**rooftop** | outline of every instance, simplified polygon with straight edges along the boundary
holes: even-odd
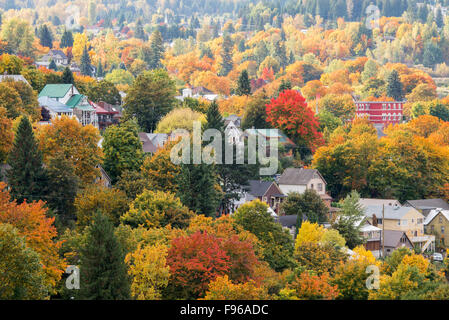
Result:
[[[283,173],[279,179],[279,184],[288,185],[306,185],[311,179],[316,178],[321,178],[324,182],[324,178],[321,175],[318,170],[314,169],[296,168],[286,168]]]

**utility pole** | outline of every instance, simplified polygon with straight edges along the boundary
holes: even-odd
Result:
[[[382,255],[383,259],[385,256],[384,239],[384,232],[385,228],[384,230],[385,225],[384,212],[385,205],[383,203],[382,210]]]

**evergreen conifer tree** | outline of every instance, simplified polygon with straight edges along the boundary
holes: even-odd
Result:
[[[91,63],[89,54],[87,48],[87,46],[85,46],[82,53],[80,69],[81,70],[81,74],[87,76],[92,76]]]
[[[46,171],[43,166],[42,155],[38,147],[38,144],[35,138],[30,121],[26,116],[22,116],[17,130],[12,148],[8,157],[7,162],[11,168],[7,171],[8,184],[11,189],[11,196],[20,203],[27,199],[28,202],[41,199],[46,201],[47,179]]]
[[[130,298],[130,285],[127,273],[127,267],[124,261],[124,251],[117,239],[114,233],[113,224],[106,216],[99,212],[96,212],[92,225],[88,227],[87,242],[81,251],[80,274],[80,298],[87,300],[121,300]]]
[[[398,72],[394,69],[389,75],[387,79],[387,96],[393,98],[397,101],[402,101],[403,99],[403,86],[400,80]]]
[[[71,72],[70,68],[66,67],[63,72],[62,75],[62,83],[67,84],[75,84],[74,77],[72,71]]]
[[[240,96],[246,95],[250,95],[251,93],[251,88],[247,70],[243,70],[239,76],[237,85],[236,94]]]

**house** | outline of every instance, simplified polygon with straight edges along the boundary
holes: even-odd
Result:
[[[294,238],[296,234],[297,215],[284,215],[282,216],[278,216],[278,217],[274,219],[283,226],[281,227],[288,229],[292,237]]]
[[[269,157],[271,153],[270,150],[270,142],[273,141],[276,146],[283,146],[288,153],[292,154],[291,150],[296,146],[294,142],[290,139],[281,131],[278,129],[252,129],[254,128],[245,130],[245,137],[249,138],[250,137],[256,137],[257,141],[261,141],[262,145],[266,148],[266,156]]]
[[[331,207],[332,198],[326,192],[326,187],[327,183],[318,170],[314,169],[298,168],[289,168],[285,169],[278,182],[280,190],[287,195],[291,192],[296,192],[300,194],[304,193],[308,189],[312,189],[316,191],[329,208]]]
[[[382,229],[367,223],[360,228],[360,234],[364,237],[365,241],[366,241],[364,245],[365,249],[371,251],[376,258],[380,258],[381,254]]]
[[[73,84],[47,84],[42,90],[39,94],[38,98],[45,97],[52,99],[65,105],[73,110],[73,114],[77,117],[83,126],[90,124],[98,128],[98,119],[95,110],[91,105],[86,96],[79,93],[79,92]]]
[[[238,125],[233,120],[229,121],[225,128],[225,133],[228,143],[234,145],[238,145],[243,146],[244,144],[244,135],[242,131],[239,129],[240,125]]]
[[[121,113],[117,108],[112,105],[102,101],[101,101],[97,103],[90,102],[90,103],[94,108],[97,115],[98,121],[98,123],[100,130],[103,130],[110,125],[119,123],[119,121],[121,117]]]
[[[428,215],[430,211],[435,209],[440,208],[444,210],[449,210],[449,205],[445,200],[441,199],[423,199],[419,200],[407,200],[404,204],[404,206],[407,206],[412,207],[416,209],[421,212],[424,216]]]
[[[20,81],[25,83],[29,85],[30,85],[28,81],[21,75],[13,75],[3,74],[5,75],[0,75],[0,82],[7,81]]]
[[[435,237],[432,235],[426,235],[424,232],[424,216],[418,211],[412,207],[396,206],[382,206],[370,205],[365,207],[365,211],[364,212],[367,219],[371,225],[387,230],[391,230],[402,231],[406,233],[408,237],[414,245],[422,249],[422,251],[433,250],[435,243]]]
[[[372,205],[377,206],[383,206],[381,205],[390,206],[401,206],[401,204],[398,200],[392,199],[386,199],[360,198],[359,203],[360,205],[364,207]]]
[[[406,101],[354,101],[356,106],[356,118],[365,118],[369,120],[373,125],[382,125],[384,128],[390,124],[398,124],[402,122],[403,118],[403,107]]]
[[[449,210],[446,210],[439,208],[430,211],[426,217],[424,221],[424,228],[426,233],[435,235],[436,239],[436,243],[438,247],[449,247]]]
[[[229,116],[225,118],[224,119],[224,124],[226,128],[231,122],[236,126],[234,127],[240,128],[241,126],[241,122],[242,118],[234,114]]]
[[[62,103],[58,101],[46,96],[38,97],[38,101],[41,108],[42,120],[44,122],[48,122],[53,119],[63,116],[73,117],[73,109]]]
[[[112,180],[104,169],[101,165],[98,165],[97,167],[100,171],[100,175],[96,180],[95,182],[98,183],[102,184],[104,187],[111,188],[112,186]]]
[[[37,66],[43,66],[47,68],[48,68],[52,60],[53,61],[54,61],[57,66],[64,66],[64,67],[68,65],[68,58],[62,50],[51,49],[51,50],[38,61],[36,63]]]
[[[281,202],[286,196],[282,192],[278,186],[274,181],[249,180],[249,187],[244,188],[246,192],[245,197],[246,202],[258,199],[266,203],[278,214]]]
[[[176,96],[175,98],[183,102],[185,98],[202,98],[206,99],[210,101],[213,101],[218,98],[218,94],[216,94],[204,87],[200,86],[201,87],[187,88],[182,89],[182,95],[180,96]]]
[[[405,247],[409,249],[413,249],[414,246],[412,242],[409,237],[408,237],[406,232],[398,230],[384,230],[384,244],[385,256],[391,255],[393,251],[402,247]]]
[[[167,141],[168,141],[172,138],[171,135],[163,133],[147,133],[141,132],[138,134],[139,138],[142,143],[144,153],[148,153],[152,154],[156,153],[159,149],[163,147]]]

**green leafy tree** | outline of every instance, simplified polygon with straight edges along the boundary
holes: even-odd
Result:
[[[12,197],[20,203],[26,199],[29,201],[44,199],[43,198],[47,193],[47,187],[48,179],[46,171],[43,166],[42,155],[34,135],[31,124],[27,117],[22,117],[18,126],[15,136],[13,146],[8,157],[7,162],[11,168],[7,171],[8,182],[11,192]]]
[[[0,299],[5,300],[35,300],[48,298],[49,293],[49,289],[45,282],[45,276],[39,256],[37,253],[26,245],[25,237],[20,236],[17,229],[11,225],[0,223]]]
[[[80,255],[80,298],[88,300],[121,300],[130,298],[130,282],[127,273],[127,267],[124,260],[125,257],[123,249],[115,236],[113,226],[109,219],[101,213],[97,212],[94,217],[93,223],[88,230],[86,243],[81,250]]]
[[[349,248],[352,249],[357,246],[364,243],[364,239],[360,234],[360,229],[362,225],[360,222],[364,217],[364,211],[363,207],[359,203],[360,197],[357,191],[352,191],[343,201],[341,207],[341,211],[338,219],[333,226],[345,239]]]
[[[242,226],[246,230],[254,234],[262,243],[264,260],[268,262],[271,268],[277,271],[281,271],[287,268],[292,267],[293,263],[292,257],[293,253],[293,241],[291,236],[288,231],[284,230],[280,224],[276,222],[268,211],[268,205],[260,200],[255,200],[249,203],[246,203],[239,207],[233,216],[236,222]]]
[[[97,102],[103,101],[112,105],[116,105],[116,106],[121,104],[121,98],[120,94],[118,90],[113,83],[105,80],[101,80],[92,84],[88,87],[87,95],[92,101]]]
[[[107,128],[104,134],[103,148],[104,158],[104,168],[111,178],[113,184],[117,181],[122,172],[126,170],[132,170],[137,171],[141,166],[143,162],[143,155],[142,144],[138,135],[139,129],[135,121],[131,119],[119,125],[112,125]]]
[[[153,132],[156,128],[157,122],[171,110],[175,102],[175,98],[176,91],[174,81],[171,80],[166,71],[159,69],[157,70],[147,71],[139,75],[129,89],[125,101],[125,117],[130,118],[135,116],[139,125],[146,132]]]

